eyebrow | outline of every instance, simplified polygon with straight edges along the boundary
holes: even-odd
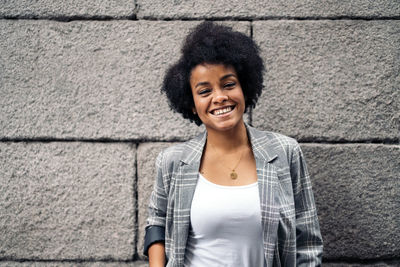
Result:
[[[230,73],[231,74],[227,74],[220,78],[220,82],[221,81],[230,77],[236,77],[235,75]],[[209,82],[200,82],[196,84],[195,88],[196,88],[203,85],[209,85]]]
[[[203,85],[207,85],[210,83],[208,82],[198,82],[200,83],[196,84],[195,88],[196,88]]]
[[[230,73],[231,74],[228,74],[224,75],[221,79],[220,77],[220,81],[221,81],[230,77],[237,77],[235,75]]]

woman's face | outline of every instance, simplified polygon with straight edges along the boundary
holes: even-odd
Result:
[[[208,64],[204,63],[196,66],[191,72],[190,83],[195,106],[193,110],[199,117],[208,130],[224,131],[232,129],[243,123],[243,114],[245,110],[245,102],[243,92],[236,73],[235,68],[221,64]]]

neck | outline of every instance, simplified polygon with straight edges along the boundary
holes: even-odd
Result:
[[[235,128],[225,131],[216,131],[212,129],[207,129],[207,143],[211,143],[213,147],[220,151],[227,153],[237,151],[237,148],[248,145],[248,138],[246,128],[243,122],[238,124]]]

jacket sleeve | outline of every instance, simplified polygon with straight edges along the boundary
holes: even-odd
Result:
[[[165,242],[165,225],[166,221],[167,199],[166,189],[164,185],[163,164],[163,151],[158,156],[156,160],[156,178],[153,190],[150,197],[150,201],[148,209],[148,215],[147,224],[145,230],[144,255],[148,256],[148,250],[151,245],[157,242]]]
[[[311,183],[304,157],[299,145],[296,143],[292,152],[292,157],[290,169],[292,178],[296,217],[296,243],[297,249],[296,262],[296,266],[321,266],[323,244],[317,214]]]

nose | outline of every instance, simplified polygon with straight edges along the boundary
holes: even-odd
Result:
[[[228,100],[228,97],[222,90],[218,89],[216,91],[215,89],[215,94],[213,98],[213,102],[216,103],[222,103]]]

